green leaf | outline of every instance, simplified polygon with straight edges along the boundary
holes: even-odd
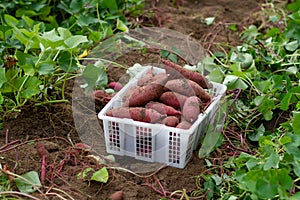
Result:
[[[209,132],[204,138],[202,142],[201,147],[199,151],[198,156],[201,158],[208,156],[214,149],[220,145],[220,141],[223,139],[222,136],[221,132],[215,131],[211,132]]]
[[[261,136],[264,135],[265,131],[265,128],[263,124],[261,124],[258,128],[255,133],[251,134],[248,136],[251,141],[258,141]]]
[[[283,110],[288,110],[292,96],[292,93],[288,92],[287,95],[286,93],[280,103],[280,109]]]
[[[299,200],[300,198],[300,192],[296,192],[293,196],[288,199],[290,200]]]
[[[99,182],[106,183],[108,181],[109,175],[106,167],[102,167],[101,169],[93,173],[92,178],[91,176],[91,180],[93,180]]]
[[[63,37],[59,36],[55,30],[55,29],[50,30],[52,31],[45,32],[43,33],[42,38],[52,42],[56,42],[61,41],[64,39]]]
[[[72,55],[72,54],[66,51],[65,51],[61,53],[58,58],[58,61],[60,68],[66,72],[73,72],[78,69],[78,67],[76,61]]]
[[[0,68],[0,89],[6,81],[7,81],[5,73],[6,73],[6,72],[5,68]]]
[[[104,89],[107,85],[108,79],[105,68],[105,66],[99,63],[97,65],[97,63],[94,65],[90,65],[92,64],[87,65],[84,70],[82,75],[86,84],[80,86],[83,88],[85,88],[86,92],[90,92],[96,88]]]
[[[58,27],[57,30],[59,34],[63,39],[67,39],[71,37],[72,37],[72,33],[67,29],[66,28]]]
[[[85,42],[89,42],[88,41],[86,36],[79,35],[75,35],[73,36],[72,36],[65,40],[64,43],[71,49],[75,48],[76,47],[80,44]]]
[[[205,24],[208,25],[212,25],[215,19],[215,17],[208,17],[204,19]]]
[[[218,67],[216,67],[208,74],[208,78],[210,81],[219,82],[217,83],[222,83],[222,82],[224,79],[224,71],[222,71],[222,69]]]
[[[24,86],[25,88],[21,93],[21,97],[27,99],[28,99],[37,94],[40,92],[40,86],[42,82],[35,76],[34,77],[30,77],[26,82]]]
[[[160,52],[160,56],[163,58],[167,58],[170,53],[169,51],[162,49]]]
[[[82,0],[72,0],[70,4],[70,10],[71,10],[73,14],[77,14],[84,6],[84,1]]]
[[[264,170],[267,170],[273,168],[279,168],[279,165],[280,159],[279,155],[273,152],[267,159],[265,164],[264,165]]]
[[[294,41],[287,43],[285,46],[285,48],[289,51],[294,51],[299,47],[298,42],[299,41]]]
[[[117,21],[116,29],[117,27],[117,29],[127,33],[128,31],[129,33],[129,28],[125,25],[123,21],[118,18]]]
[[[30,193],[35,192],[38,188],[42,186],[40,181],[38,173],[34,171],[31,171],[24,174],[19,177],[15,178],[14,181],[16,185],[20,192],[26,193]]]
[[[87,176],[89,172],[93,170],[94,169],[89,167],[87,168],[81,172],[77,174],[77,179],[85,179]]]
[[[296,162],[294,162],[293,165],[293,170],[295,174],[299,179],[300,177],[300,161]]]
[[[300,134],[300,112],[296,111],[293,111],[293,115],[292,126],[293,129],[295,134]]]
[[[12,16],[7,14],[4,15],[4,19],[6,23],[6,24],[12,27],[14,27],[18,25],[19,21],[19,20]]]
[[[167,58],[172,61],[172,62],[177,63],[178,59],[177,55],[173,53],[170,53]]]
[[[39,66],[38,71],[39,75],[43,75],[52,74],[54,70],[54,65],[50,63],[41,63]]]
[[[4,100],[3,96],[2,95],[0,91],[0,105],[3,104]]]
[[[288,136],[285,135],[285,136],[280,139],[280,143],[284,145],[285,144],[292,142],[292,138]]]
[[[216,185],[220,185],[222,183],[222,179],[218,174],[214,174],[213,176],[212,174],[212,179],[214,180]]]
[[[116,0],[103,0],[102,3],[101,7],[102,5],[104,8],[108,8],[110,11],[111,12],[113,13],[113,11],[117,11],[118,10],[118,6]]]
[[[242,80],[237,76],[233,75],[226,75],[224,80],[223,83],[223,84],[227,85],[229,91],[230,90],[239,88],[242,89],[247,89],[248,87],[248,85]]]
[[[297,67],[289,67],[288,66],[287,71],[289,74],[296,75],[298,72],[299,71]]]
[[[277,195],[277,190],[278,186],[276,182],[274,184],[274,180],[270,179],[264,179],[264,177],[260,177],[257,181],[256,186],[256,191],[258,195],[262,198],[267,199],[275,197],[276,193]]]

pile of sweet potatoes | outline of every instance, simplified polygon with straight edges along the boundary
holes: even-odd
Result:
[[[138,121],[150,123],[158,123],[173,127],[184,129],[189,129],[191,126],[197,119],[200,113],[204,112],[205,107],[211,102],[212,97],[205,89],[212,87],[209,81],[203,76],[200,73],[188,70],[179,65],[167,60],[162,60],[166,73],[161,73],[155,74],[151,68],[144,77],[138,80],[137,85],[130,88],[122,98],[122,107],[114,108],[108,111],[105,115],[121,118],[129,118]]]

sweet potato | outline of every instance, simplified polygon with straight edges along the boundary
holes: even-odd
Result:
[[[105,114],[108,116],[110,116],[120,118],[127,118],[132,119],[136,121],[138,121],[150,123],[160,122],[162,120],[167,116],[165,115],[163,115],[156,111],[152,109],[148,109],[141,107],[117,107],[119,108],[114,108],[110,110]]]
[[[138,90],[139,86],[133,86],[129,88],[123,96],[122,98],[122,102],[126,102],[129,101],[130,96],[131,96],[134,91]]]
[[[180,122],[176,127],[176,128],[185,129],[189,129],[192,125],[192,124],[184,120]]]
[[[137,85],[139,86],[143,86],[149,84],[151,82],[152,82],[154,76],[155,75],[151,73],[147,73],[146,75],[145,73],[145,76],[138,80]]]
[[[206,102],[211,100],[211,95],[206,91],[198,84],[195,82],[194,81],[183,78],[179,79],[174,79],[170,80],[165,84],[165,88],[167,88],[172,91],[175,92],[182,94],[186,96],[197,96],[202,100]]]
[[[201,100],[198,97],[194,96],[190,96],[192,97],[188,97],[185,102],[182,111],[182,115],[185,120],[192,123],[193,122],[197,119],[199,114],[201,113],[203,109],[202,108],[202,104]]]
[[[126,98],[125,97],[125,101],[123,101],[123,106],[135,107],[140,106],[144,106],[149,102],[159,98],[164,91],[164,86],[159,84],[152,83],[141,87],[134,87],[136,88],[132,91],[131,91],[129,95],[125,95],[130,97]]]
[[[108,84],[108,88],[110,88],[114,90],[116,92],[120,91],[123,87],[123,85],[121,83],[117,82],[111,82]]]
[[[168,78],[168,74],[164,73],[160,73],[155,75],[151,74],[147,74],[142,78],[138,80],[137,85],[140,86],[144,86],[151,83],[155,83],[163,85],[167,82]]]
[[[175,92],[167,91],[168,92],[164,92],[160,97],[160,101],[167,105],[168,105],[176,109],[181,109],[179,108],[183,107],[184,103],[188,97]]]
[[[162,114],[167,114],[165,115],[172,116],[181,115],[181,112],[177,110],[172,107],[162,103],[158,102],[150,101],[152,102],[150,102],[146,104],[146,108],[150,108],[155,110]]]
[[[166,73],[169,74],[169,75],[171,79],[182,78],[182,76],[190,80],[192,80],[199,84],[202,88],[206,89],[211,88],[212,85],[210,83],[203,75],[197,72],[186,69],[177,64],[174,63],[168,60],[162,59],[162,63],[165,65]]]
[[[162,120],[162,124],[167,125],[165,126],[176,127],[179,122],[179,119],[175,116],[168,116]]]
[[[196,96],[200,98],[201,100],[205,102],[209,102],[211,99],[212,98],[211,95],[198,84],[195,82],[191,80],[188,80],[189,83],[193,89],[194,93],[195,91]]]

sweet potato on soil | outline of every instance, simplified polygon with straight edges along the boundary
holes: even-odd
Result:
[[[123,106],[135,107],[140,106],[144,106],[149,102],[158,99],[164,91],[164,86],[159,84],[152,83],[141,87],[135,87],[135,89],[134,90],[130,92],[129,97],[125,99]]]
[[[152,102],[147,103],[145,107],[148,108],[154,109],[155,110],[162,114],[167,114],[165,115],[172,116],[181,115],[181,112],[177,110],[172,107],[162,103],[158,102],[150,101]]]
[[[108,84],[108,88],[110,88],[114,90],[116,92],[120,91],[123,87],[123,85],[121,83],[117,82],[111,82]]]
[[[162,120],[162,124],[167,125],[165,126],[176,127],[179,122],[179,119],[175,116],[168,116]]]
[[[177,64],[174,63],[168,60],[162,59],[162,63],[165,65],[166,73],[169,74],[171,79],[182,78],[182,76],[190,80],[192,80],[199,84],[202,88],[206,89],[211,88],[212,85],[210,83],[203,75],[197,72],[186,69]]]
[[[190,96],[192,97],[188,97],[185,102],[182,111],[182,115],[185,120],[192,123],[197,119],[199,114],[202,112],[203,108],[202,109],[202,104],[201,100],[198,97],[194,96]]]
[[[185,129],[189,129],[192,125],[192,124],[184,120],[180,122],[176,127],[176,128]]]
[[[109,94],[107,93],[103,90],[95,90],[91,95],[90,93],[91,98],[92,98],[103,104],[107,104],[113,97],[116,94]]]
[[[183,107],[184,103],[188,97],[181,94],[175,92],[167,91],[168,92],[164,92],[160,97],[160,101],[167,105],[168,105],[176,109],[181,109],[179,108]]]
[[[108,116],[110,116],[120,118],[127,118],[132,119],[136,121],[151,123],[159,122],[165,118],[166,116],[167,115],[163,115],[156,111],[152,109],[148,109],[141,107],[117,107],[119,108],[114,108],[110,110],[105,114]]]

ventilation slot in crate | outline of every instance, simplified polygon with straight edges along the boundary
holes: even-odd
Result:
[[[179,133],[169,132],[169,162],[172,163],[179,164],[180,162],[180,135]]]
[[[120,132],[119,123],[109,121],[108,123],[109,135],[109,149],[113,151],[120,151],[121,146],[120,141],[121,143],[120,138]]]
[[[143,127],[138,127],[137,125],[136,130],[136,156],[138,157],[142,157],[146,159],[152,159],[152,154],[153,150],[152,148],[153,144],[152,137],[152,129]]]

